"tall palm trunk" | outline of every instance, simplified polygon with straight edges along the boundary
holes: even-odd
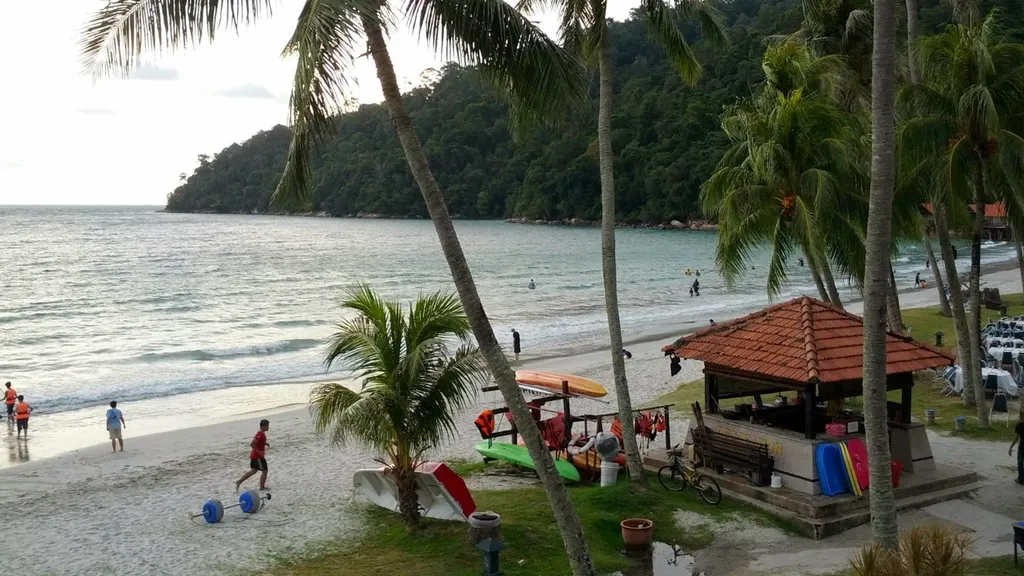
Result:
[[[1022,284],[1022,288],[1024,288],[1024,251],[1022,251],[1022,245],[1020,237],[1015,232],[1013,238],[1017,256],[1018,266],[1021,276]],[[1022,409],[1024,409],[1024,403],[1022,403]]]
[[[577,576],[592,576],[596,574],[576,510],[555,468],[552,456],[545,446],[518,387],[513,373],[497,340],[484,310],[442,194],[429,166],[402,99],[391,59],[379,24],[373,18],[363,18],[362,23],[376,68],[387,110],[398,136],[413,176],[420,190],[433,223],[460,299],[481,351],[535,464],[564,543],[573,572]]]
[[[822,275],[824,279],[828,291],[829,299],[833,305],[840,309],[844,309],[842,302],[840,298],[835,280],[828,261],[827,257],[822,256],[819,261]]]
[[[928,264],[932,271],[936,289],[938,292],[941,314],[948,317],[953,315],[950,304],[945,291],[945,287],[935,255],[931,241],[926,230],[921,238],[926,251]],[[1024,276],[1024,271],[1021,275]]]
[[[614,154],[612,144],[611,127],[613,107],[613,77],[610,44],[606,25],[601,33],[599,60],[599,106],[598,127],[599,161],[602,208],[602,257],[605,299],[618,413],[623,426],[623,440],[629,474],[634,485],[646,486],[646,479],[633,425],[634,421],[622,350],[622,338],[617,297],[617,277],[615,237],[615,207]]]
[[[974,186],[975,216],[971,242],[971,266],[969,279],[970,307],[971,313],[969,320],[970,345],[980,356],[981,344],[981,305],[980,282],[981,252],[981,238],[985,223],[985,217],[984,213],[986,193],[985,187],[984,160],[978,153],[979,166],[974,175]],[[985,399],[982,379],[979,377],[974,389],[978,415],[978,425],[980,429],[989,429],[989,415]]]
[[[919,32],[918,17],[918,0],[906,0],[907,22],[907,36],[908,66],[910,78],[913,84],[919,84],[921,80],[920,71],[916,59],[916,46]],[[928,265],[932,269],[935,288],[938,293],[941,313],[945,316],[952,316],[949,300],[946,295],[945,288],[927,230],[925,229],[922,236],[922,240],[926,251]]]
[[[809,251],[805,249],[807,264],[810,270],[819,294],[820,300],[827,303],[831,302],[818,268],[816,260],[812,257]]]
[[[898,288],[892,267],[890,262],[888,269],[888,287],[886,293],[886,313],[888,328],[891,333],[903,334],[903,324],[898,294]]]
[[[895,119],[894,115],[895,81],[895,25],[894,0],[874,0],[874,32],[872,67],[872,142],[871,183],[866,238],[866,265],[865,274],[863,380],[865,428],[870,472],[870,510],[873,539],[883,548],[893,550],[898,546],[895,500],[891,480],[887,409],[886,344],[885,316],[886,296],[890,282],[889,275],[895,172]]]
[[[968,321],[964,306],[964,298],[959,281],[959,276],[953,254],[952,245],[945,208],[935,202],[933,216],[943,262],[946,269],[946,278],[951,279],[948,284],[952,309],[952,315],[955,329],[964,384],[963,397],[964,405],[971,405],[974,401],[975,380],[980,378],[980,360],[977,349],[970,344]]]

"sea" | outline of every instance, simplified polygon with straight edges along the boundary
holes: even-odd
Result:
[[[152,432],[205,422],[222,414],[227,403],[234,413],[305,402],[309,382],[349,377],[341,366],[328,372],[323,363],[324,345],[337,322],[345,317],[338,304],[348,288],[363,281],[389,298],[405,301],[435,290],[455,290],[431,223],[425,220],[371,220],[247,215],[162,214],[157,207],[0,207],[0,382],[10,381],[34,406],[33,421],[77,429],[98,416],[111,399],[146,415]],[[511,329],[521,333],[524,359],[575,354],[606,346],[599,229],[462,220],[455,224],[486,310],[499,339],[511,346]],[[715,271],[716,232],[622,228],[617,233],[619,300],[625,340],[632,341],[663,335],[674,337],[714,318],[733,317],[769,304],[764,283],[769,251],[755,251],[750,270],[732,287]],[[916,272],[929,279],[921,245],[903,244],[894,269],[901,286],[911,287]],[[787,285],[777,301],[801,294],[817,295],[809,273],[793,259]],[[991,263],[1016,258],[1011,244],[987,243],[982,260]],[[700,297],[688,295],[697,270],[700,274]],[[958,265],[965,270],[970,252],[961,244]],[[841,283],[846,299],[860,297],[851,284]]]

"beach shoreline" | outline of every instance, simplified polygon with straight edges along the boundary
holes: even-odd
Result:
[[[156,417],[150,434],[137,406],[126,404],[125,452],[112,454],[103,427],[103,406],[82,413],[81,423],[63,432],[89,444],[60,454],[46,455],[44,423],[52,414],[33,419],[32,438],[26,443],[7,438],[8,463],[17,464],[0,469],[0,505],[33,520],[0,538],[0,556],[18,563],[23,574],[236,574],[261,572],[283,557],[300,556],[319,546],[357,540],[363,524],[362,507],[349,505],[352,473],[361,468],[379,466],[373,453],[355,444],[339,449],[315,434],[306,404],[311,381],[201,392],[161,399],[175,407],[171,415]],[[248,444],[262,417],[270,418],[269,481],[274,500],[256,516],[227,511],[222,525],[206,525],[188,520],[209,497],[234,502],[233,481],[248,469]],[[626,364],[633,405],[640,406],[702,375],[703,363],[683,360],[681,373],[671,378],[661,347],[705,324],[696,321],[670,333],[631,339],[628,348],[633,356]],[[566,356],[527,359],[522,367],[578,374],[607,384],[611,382],[610,351],[605,347]],[[475,458],[473,447],[480,440],[472,422],[480,410],[503,405],[500,393],[481,393],[471,406],[455,417],[459,434],[428,456],[434,459]],[[1007,294],[1020,291],[1020,275],[1014,267],[985,274],[984,283]],[[601,400],[573,400],[575,413],[606,413],[615,410],[613,393]],[[936,294],[931,288],[901,293],[902,306],[907,309],[935,304]],[[853,301],[846,309],[858,314],[862,304]],[[685,419],[685,411],[673,411],[674,419]],[[221,413],[219,404],[228,404],[233,410]],[[746,310],[737,310],[734,317],[750,313]]]

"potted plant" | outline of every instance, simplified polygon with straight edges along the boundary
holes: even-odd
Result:
[[[643,549],[650,547],[653,537],[653,521],[641,518],[632,518],[623,520],[620,524],[622,537],[625,547],[632,550]]]

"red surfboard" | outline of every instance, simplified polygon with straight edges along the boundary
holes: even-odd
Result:
[[[869,476],[868,457],[865,445],[858,437],[847,441],[847,449],[854,467],[854,471],[861,489],[867,489],[869,485]]]

